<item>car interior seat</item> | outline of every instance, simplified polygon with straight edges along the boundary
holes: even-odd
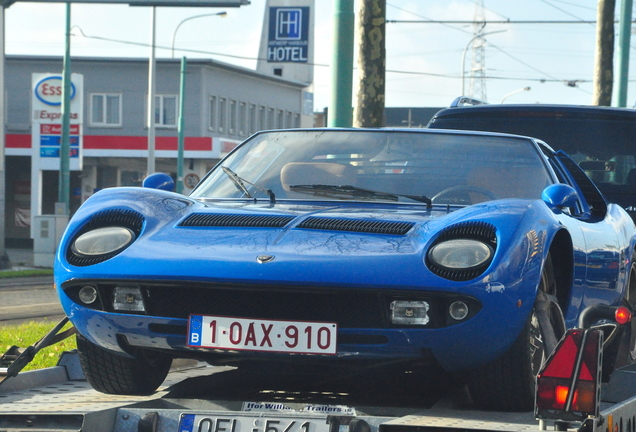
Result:
[[[480,167],[468,172],[466,181],[468,186],[473,186],[485,189],[490,192],[499,199],[504,198],[521,198],[540,199],[542,191],[548,185],[548,180],[545,175],[537,169],[532,167]],[[472,204],[490,199],[482,194],[470,192]]]
[[[636,168],[632,168],[634,169],[630,169],[630,170],[627,177],[626,182],[627,185],[632,187],[636,187]]]

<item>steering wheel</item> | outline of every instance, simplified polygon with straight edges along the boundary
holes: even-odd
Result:
[[[461,200],[465,200],[465,196],[461,196],[460,192],[461,193],[476,193],[487,197],[493,201],[499,198],[492,192],[486,189],[480,187],[467,185],[459,185],[444,189],[430,199],[434,202],[442,198],[446,198],[448,199],[455,194],[459,204]]]

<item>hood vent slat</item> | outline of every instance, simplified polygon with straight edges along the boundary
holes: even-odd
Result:
[[[294,216],[282,215],[256,215],[250,214],[246,215],[228,214],[213,214],[206,213],[202,214],[191,214],[177,225],[183,227],[241,227],[264,228],[282,228],[295,218]]]
[[[328,230],[343,231],[380,234],[401,235],[405,235],[416,223],[410,222],[352,219],[316,217],[310,217],[297,226],[302,229]]]

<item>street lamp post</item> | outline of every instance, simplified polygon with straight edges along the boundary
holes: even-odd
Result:
[[[197,18],[205,17],[210,16],[219,16],[223,17],[227,16],[227,12],[224,11],[216,13],[198,15],[190,17],[187,18],[181,21],[177,26],[173,34],[172,40],[171,51],[172,55],[171,56],[173,59],[174,57],[175,37],[181,25],[187,21]]]
[[[461,92],[460,96],[465,96],[465,61],[466,53],[469,47],[474,40],[478,38],[482,38],[487,35],[504,32],[507,30],[499,30],[485,33],[481,33],[476,35],[472,38],[469,41],[464,49],[462,54],[461,77],[462,84],[461,88]]]
[[[518,89],[511,92],[507,94],[501,99],[500,104],[503,104],[504,100],[508,98],[509,96],[525,91],[530,91],[531,89],[531,87],[523,87],[525,88]]]

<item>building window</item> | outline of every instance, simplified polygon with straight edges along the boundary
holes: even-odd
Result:
[[[217,127],[217,100],[216,96],[210,96],[209,101],[209,130],[210,130],[214,131]]]
[[[257,127],[258,130],[262,130],[267,129],[266,113],[267,115],[266,107],[262,106],[259,106],[259,110],[258,117],[259,117]]]
[[[276,126],[279,130],[280,129],[284,128],[284,111],[282,110],[277,110]]]
[[[238,114],[239,120],[239,135],[244,137],[247,133],[247,107],[246,103],[240,101],[239,106],[239,110]]]
[[[178,114],[177,111],[178,104],[177,104],[177,95],[155,95],[155,125],[163,127],[176,127]]]
[[[227,127],[227,98],[219,98],[218,113],[218,128],[219,132],[225,132]]]
[[[90,109],[91,115],[90,119],[91,126],[121,126],[121,114],[122,106],[121,99],[121,94],[90,94],[90,101],[91,105]]]
[[[294,116],[294,128],[300,128],[300,114],[296,113]]]
[[[275,113],[275,109],[273,108],[268,108],[267,123],[267,128],[271,130],[272,129],[276,129],[276,125],[275,127],[276,122]]]
[[[237,117],[236,108],[237,104],[235,100],[230,100],[229,105],[229,131],[228,129],[229,134],[236,134],[237,132]]]
[[[258,120],[256,106],[255,104],[250,104],[249,107],[249,111],[248,115],[249,119],[249,135],[251,135],[258,131],[258,127],[257,124]]]
[[[285,128],[292,128],[293,126],[293,115],[291,112],[287,111],[286,110],[285,117]]]

